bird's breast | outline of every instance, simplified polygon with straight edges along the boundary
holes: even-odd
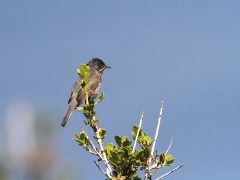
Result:
[[[102,78],[103,70],[99,71],[98,70],[98,75],[100,79],[101,82]]]

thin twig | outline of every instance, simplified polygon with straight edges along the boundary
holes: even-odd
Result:
[[[161,104],[160,114],[159,115],[158,122],[155,135],[153,142],[153,145],[151,150],[151,154],[152,156],[155,148],[156,141],[158,136],[158,133],[160,126],[162,115],[164,103],[163,100]]]
[[[96,138],[97,136],[97,141],[101,150],[101,151],[103,155],[103,161],[106,166],[107,172],[106,172],[110,180],[112,177],[112,172],[111,168],[109,164],[109,162],[107,158],[106,153],[104,150],[102,140],[100,136],[99,137],[99,133],[98,128],[96,132],[95,133]],[[96,129],[96,126],[95,127]]]
[[[148,175],[146,173],[144,179],[145,180],[147,180]]]
[[[184,163],[182,164],[177,167],[173,169],[167,173],[156,179],[157,180],[158,180],[170,174],[175,171],[184,166]]]
[[[86,105],[89,106],[88,95],[88,89],[86,92]]]
[[[173,136],[170,142],[169,146],[165,153],[165,155],[167,155],[172,145],[173,140]]]
[[[153,157],[153,153],[155,148],[156,141],[158,136],[158,133],[160,126],[161,119],[163,110],[164,102],[162,101],[161,105],[160,112],[158,120],[158,122],[155,135],[153,142],[152,148],[151,150],[151,154]],[[150,172],[151,168],[151,162],[152,158],[150,156],[149,161],[148,171]],[[146,178],[146,175],[145,176]]]
[[[88,136],[86,132],[83,128],[82,126],[82,131],[85,132],[86,137],[91,146],[91,148],[96,152],[94,153],[93,151],[94,155],[98,155],[103,161],[103,158],[99,152],[98,151],[96,147],[89,137]],[[91,152],[90,151],[90,153],[91,153]]]
[[[99,145],[101,151],[103,155],[103,156],[101,155],[90,139],[91,138],[87,138],[91,141],[89,141],[91,145],[101,159],[104,163],[106,167],[107,171],[106,175],[107,175],[110,180],[112,177],[112,172],[111,168],[109,164],[109,162],[106,156],[106,154],[104,150],[102,140],[99,135],[97,126],[91,126],[94,132],[96,137],[97,137],[97,141]],[[86,121],[84,121],[86,125],[87,125]],[[95,117],[92,118],[95,120]]]
[[[162,100],[160,111],[158,118],[158,122],[155,135],[153,142],[151,153],[152,157],[153,155],[153,154],[155,147],[157,139],[158,133],[158,129],[159,131],[162,115],[164,102]],[[149,164],[147,168],[149,173],[150,172],[151,172],[150,170],[158,165],[157,164],[156,162],[152,167],[151,164],[152,159],[151,156],[148,160]],[[143,179],[147,179],[148,174],[145,174],[145,178]]]
[[[136,145],[138,138],[139,134],[142,124],[142,122],[145,110],[143,108],[142,112],[139,124],[137,133],[134,144],[132,152],[134,152],[136,147]]]
[[[106,173],[107,172],[104,172],[102,168],[100,166],[95,160],[94,162],[98,168],[99,168],[101,172],[109,178]]]
[[[98,153],[91,151],[93,150],[88,149],[88,150],[85,148],[90,154],[98,156]]]
[[[165,153],[165,157],[167,155],[172,145],[173,139],[173,137],[172,137],[168,148]],[[154,163],[151,167],[150,165],[150,170],[160,166],[157,164],[159,163]]]

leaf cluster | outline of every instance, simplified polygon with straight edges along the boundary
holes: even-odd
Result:
[[[77,69],[77,72],[82,79],[81,86],[82,90],[83,89],[86,93],[88,89],[89,78],[90,74],[90,67],[85,65],[86,64],[81,64],[80,69]]]
[[[138,135],[137,143],[141,146],[140,147],[143,149],[148,148],[146,147],[150,148],[152,144],[152,140],[153,141],[150,137],[149,135],[148,137],[146,132],[144,133],[143,134],[142,129],[141,127]],[[139,126],[135,125],[132,128],[132,136],[135,141],[136,139],[138,129],[138,127]]]
[[[116,146],[112,143],[108,143],[105,149],[105,151],[107,155],[109,161],[114,170],[113,171],[114,176],[117,178],[125,179],[129,179],[131,177],[132,180],[141,180],[138,176],[137,170],[138,168],[141,164],[140,158],[144,155],[143,151],[138,151],[132,152],[132,150],[131,141],[125,136],[121,136],[115,135],[115,140],[117,144],[117,146]]]
[[[79,145],[86,149],[88,152],[89,150],[90,140],[87,136],[87,135],[83,130],[79,135],[76,133],[74,133],[75,137],[75,141],[79,143]]]

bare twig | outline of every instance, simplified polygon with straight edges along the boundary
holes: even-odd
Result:
[[[160,114],[159,115],[158,122],[155,135],[153,142],[153,145],[151,150],[151,154],[152,156],[155,148],[156,141],[158,136],[158,133],[160,126],[162,115],[164,103],[163,100],[161,104]]]
[[[89,106],[88,95],[88,89],[86,92],[86,105]]]
[[[172,145],[173,140],[173,136],[170,142],[169,146],[165,153],[165,155],[167,155]]]
[[[98,153],[91,151],[93,150],[87,149],[89,150],[86,149],[89,153],[93,155],[97,155],[98,157]]]
[[[98,168],[99,168],[101,172],[109,178],[106,173],[106,172],[103,171],[103,170],[95,160],[94,162]]]
[[[152,166],[151,165],[149,169],[151,170],[157,167],[158,167],[158,163],[154,163]]]
[[[165,153],[165,155],[167,155],[172,145],[173,139],[173,137],[172,137],[168,148]],[[159,163],[154,163],[151,167],[150,165],[150,170],[160,166],[157,164]]]
[[[184,166],[184,163],[182,164],[177,167],[173,169],[167,173],[156,179],[157,180],[158,180],[170,174],[175,171]]]
[[[112,172],[111,167],[107,158],[106,154],[104,150],[103,143],[101,137],[99,136],[99,132],[97,126],[91,126],[94,132],[97,139],[97,141],[99,145],[100,149],[102,153],[102,156],[100,153],[94,145],[92,141],[91,142],[90,138],[88,138],[89,140],[89,144],[90,142],[91,146],[95,151],[104,163],[106,167],[107,171],[106,174],[109,179],[113,178],[112,177]],[[86,123],[88,122],[84,121],[86,125],[88,124]],[[95,117],[92,118],[95,120]]]
[[[145,180],[152,180],[151,177],[152,176],[146,173],[144,179]]]
[[[162,101],[160,110],[159,119],[158,117],[158,122],[155,135],[153,142],[152,148],[151,150],[151,154],[152,156],[155,148],[156,141],[158,136],[158,133],[160,126],[161,119],[163,110],[164,102]],[[151,162],[152,158],[150,156],[149,160],[149,164],[148,169],[149,173],[152,168],[151,166]],[[147,173],[145,176],[146,179],[147,175]]]
[[[145,110],[143,109],[142,113],[139,124],[137,133],[134,144],[132,152],[136,151],[135,150],[137,141],[139,134],[142,124],[142,122]]]
[[[95,153],[93,151],[92,155],[94,153],[94,155],[98,155],[103,161],[103,158],[99,152],[98,151],[95,145],[94,144],[88,136],[86,132],[83,128],[82,126],[82,131],[85,132],[86,137],[88,141],[89,142],[91,147],[95,152]],[[90,151],[90,153],[91,153],[91,152]]]
[[[112,177],[112,172],[109,162],[107,158],[106,153],[104,150],[102,140],[99,134],[98,128],[97,131],[96,130],[95,135],[97,139],[97,141],[99,145],[101,151],[103,155],[103,161],[106,167],[107,171],[108,172],[106,172],[109,179],[113,178]]]

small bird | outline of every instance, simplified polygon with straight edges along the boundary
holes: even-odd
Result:
[[[94,58],[88,62],[87,66],[91,67],[90,68],[90,73],[88,86],[89,90],[88,97],[89,95],[89,101],[90,101],[96,98],[98,95],[99,90],[101,86],[102,78],[103,71],[108,68],[112,68],[108,66],[100,59],[98,58]],[[72,88],[71,94],[68,102],[69,106],[68,110],[65,116],[62,121],[61,126],[65,126],[73,111],[83,103],[85,102],[86,98],[86,94],[82,88],[81,87],[81,83],[82,79],[80,76],[77,81],[75,83]]]

